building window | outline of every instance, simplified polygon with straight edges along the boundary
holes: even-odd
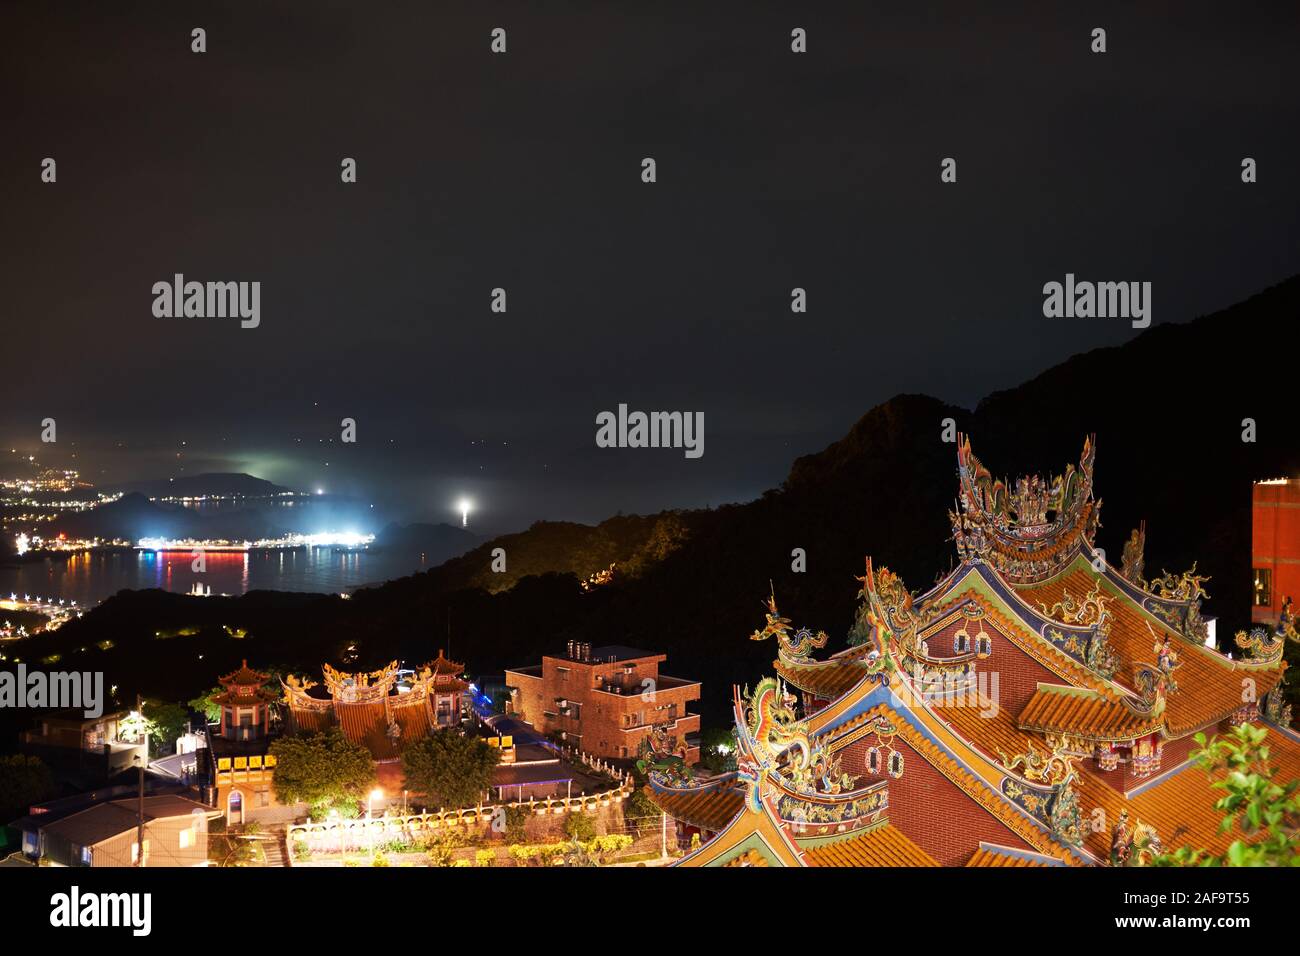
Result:
[[[879,773],[880,769],[880,756],[878,748],[872,747],[867,750],[867,756],[866,765],[870,773],[875,774]]]
[[[957,631],[954,637],[954,652],[961,654],[970,652],[970,636],[964,628]]]
[[[87,866],[93,866],[93,849],[89,846],[82,846],[80,849],[80,860],[82,865]]]
[[[179,831],[179,845],[180,849],[188,849],[194,845],[194,834],[193,830],[188,828]]]
[[[991,655],[992,648],[990,635],[986,632],[981,630],[976,636],[976,649],[978,657],[987,657]]]
[[[903,770],[903,756],[899,751],[893,751],[889,758],[889,774],[896,778],[901,777]]]
[[[1271,569],[1257,568],[1254,571],[1253,591],[1254,595],[1253,602],[1255,607],[1272,607],[1272,574]]]

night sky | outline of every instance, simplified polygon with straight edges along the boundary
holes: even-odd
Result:
[[[105,482],[222,470],[401,503],[408,517],[449,520],[458,494],[478,500],[481,526],[502,531],[544,517],[595,521],[614,513],[745,500],[780,482],[793,459],[840,437],[867,409],[899,392],[924,392],[967,407],[1072,355],[1137,335],[1124,319],[1044,319],[1042,284],[1065,277],[1152,282],[1155,323],[1181,322],[1226,306],[1294,273],[1300,241],[1300,33],[1296,8],[1189,4],[1027,5],[1017,12],[973,14],[970,4],[607,3],[101,3],[7,3],[0,15],[0,188],[4,329],[0,442]],[[705,452],[597,449],[594,416],[623,402],[635,409],[705,412]],[[155,318],[151,285],[180,271],[190,280],[261,281],[261,327],[244,331],[234,319]],[[338,443],[342,417],[357,419],[358,444]],[[807,288],[809,313],[790,313],[793,286]],[[57,419],[58,445],[39,444],[44,417]],[[942,158],[958,159],[958,183],[940,183]],[[1244,156],[1259,161],[1259,183],[1240,182]],[[340,183],[342,158],[358,160],[358,183]],[[488,310],[493,287],[507,289],[508,313]],[[790,52],[792,28],[808,30],[808,53]],[[641,183],[641,159],[657,159],[658,183]],[[507,30],[508,53],[492,55],[489,32]],[[1090,31],[1106,28],[1108,53],[1092,54]],[[190,52],[193,27],[207,29],[207,53]],[[57,159],[57,184],[39,180],[44,157]]]

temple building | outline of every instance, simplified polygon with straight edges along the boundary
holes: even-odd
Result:
[[[207,727],[207,742],[198,765],[210,788],[212,804],[225,815],[228,824],[283,822],[299,815],[302,807],[281,805],[276,799],[273,782],[276,759],[269,752],[272,736],[272,707],[277,695],[267,687],[272,675],[250,668],[245,660],[237,670],[217,678],[223,690],[211,699],[221,712],[218,722]]]
[[[343,673],[327,664],[323,666],[324,685],[291,676],[281,683],[292,726],[297,730],[318,731],[337,725],[348,739],[367,748],[377,762],[396,760],[405,745],[439,727],[460,727],[464,695],[469,685],[462,679],[463,665],[449,660],[440,652],[435,660],[413,672],[401,673],[396,661],[374,672]]]
[[[1297,635],[1290,621],[1237,634],[1232,658],[1207,645],[1207,624],[1201,613],[1205,578],[1192,571],[1146,579],[1142,530],[1133,533],[1117,568],[1093,545],[1102,501],[1093,495],[1094,442],[1086,441],[1080,461],[1059,476],[1022,478],[1013,485],[993,478],[962,437],[958,444],[958,499],[950,518],[959,564],[928,591],[913,595],[897,575],[867,559],[849,648],[821,657],[827,635],[793,627],[770,598],[766,623],[751,639],[776,641],[775,674],[733,697],[738,771],[701,781],[672,760],[648,756],[650,797],[673,819],[686,856],[676,865],[903,866],[1046,866],[1135,865],[1184,846],[1220,853],[1240,834],[1219,832],[1221,794],[1189,756],[1198,731],[1213,736],[1240,722],[1265,723],[1276,780],[1300,778],[1300,742],[1281,694],[1283,644]]]
[[[700,683],[659,673],[659,665],[667,659],[665,654],[616,645],[592,648],[588,643],[569,642],[564,656],[544,655],[541,664],[506,670],[506,682],[511,694],[507,712],[529,723],[537,731],[600,758],[629,760],[637,757],[649,736],[657,734],[692,764],[699,761],[699,716],[688,712],[687,704],[700,698]]]

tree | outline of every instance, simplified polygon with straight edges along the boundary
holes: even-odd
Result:
[[[476,805],[491,785],[492,774],[499,758],[499,751],[478,738],[465,736],[453,728],[442,728],[427,736],[412,742],[403,750],[401,758],[405,777],[405,789],[424,794],[429,804],[450,808]]]
[[[564,829],[565,834],[575,841],[585,842],[593,840],[596,835],[596,824],[594,818],[589,814],[580,812],[569,814],[565,822]]]
[[[218,686],[206,691],[188,702],[188,707],[192,710],[203,713],[205,720],[209,723],[216,723],[220,721],[221,715],[220,706],[214,702],[214,698],[224,692],[222,687]]]
[[[336,726],[322,732],[301,736],[282,737],[272,742],[270,752],[277,760],[272,784],[278,801],[283,804],[306,803],[311,806],[314,816],[323,816],[334,804],[356,802],[364,797],[376,779],[371,754],[363,747],[349,741]]]
[[[636,789],[623,804],[624,819],[629,826],[637,830],[638,834],[643,834],[659,826],[662,812],[658,806],[652,801],[643,789]]]
[[[1237,828],[1246,839],[1236,839],[1221,856],[1204,849],[1184,847],[1156,858],[1154,866],[1300,866],[1300,779],[1281,784],[1273,781],[1274,769],[1269,762],[1270,750],[1265,741],[1268,730],[1240,723],[1227,735],[1217,736],[1207,744],[1205,733],[1199,733],[1194,737],[1200,748],[1191,757],[1211,776],[1213,788],[1225,792],[1214,806],[1225,814],[1219,828],[1220,834]]]
[[[729,727],[716,727],[704,730],[701,739],[701,763],[709,770],[716,773],[730,772],[736,769],[734,729]]]
[[[146,699],[144,703],[144,712],[148,720],[148,729],[151,745],[150,749],[152,754],[165,754],[174,752],[175,745],[178,738],[189,730],[190,710],[185,706],[160,700]]]
[[[42,802],[53,795],[56,783],[49,768],[40,758],[19,754],[0,757],[0,820],[7,821],[27,813],[31,805]]]

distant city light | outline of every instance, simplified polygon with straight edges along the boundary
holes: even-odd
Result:
[[[462,518],[462,527],[467,527],[467,523],[468,515],[473,507],[473,502],[466,498],[461,498],[457,503],[456,508],[460,511]]]
[[[323,495],[324,493],[324,489],[318,487],[315,493],[318,495]]]
[[[332,547],[355,548],[365,547],[374,542],[376,536],[351,530],[340,532],[331,531],[307,535],[301,534],[290,534],[279,538],[254,540],[196,539],[167,539],[156,537],[140,538],[136,544],[137,549],[148,552],[189,551],[197,550],[220,551],[244,551],[262,549],[272,550],[283,549]]]
[[[16,538],[16,549],[17,555],[23,555],[28,551],[29,545],[29,537],[24,533],[20,533]]]

